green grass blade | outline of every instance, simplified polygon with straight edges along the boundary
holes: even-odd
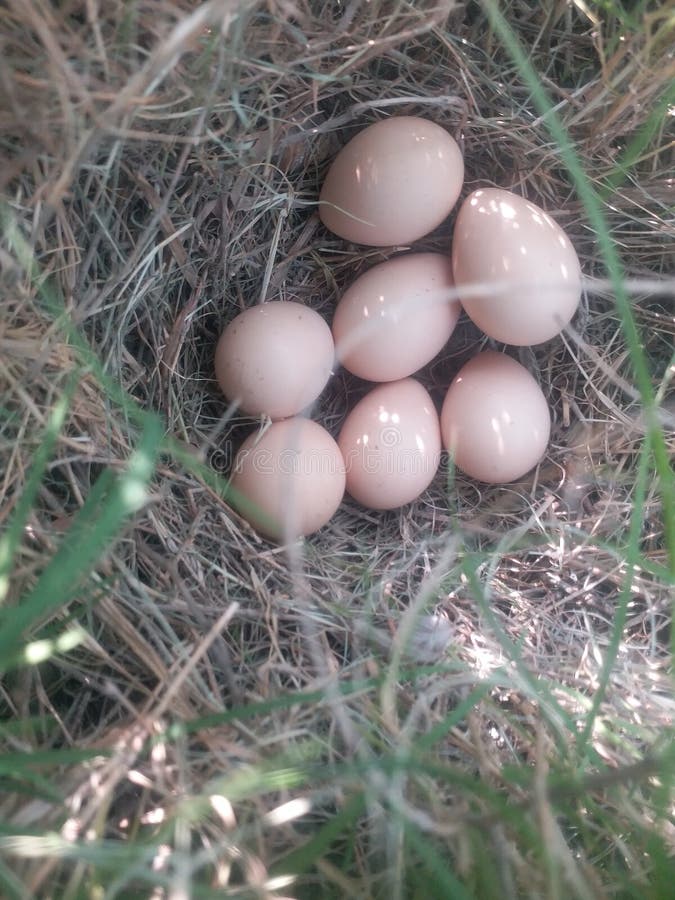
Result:
[[[45,831],[39,835],[17,834],[0,837],[0,851],[19,858],[30,859],[52,858],[79,861],[95,866],[99,866],[105,871],[121,866],[133,865],[140,859],[150,864],[157,851],[157,847],[151,844],[142,844],[138,842],[126,844],[120,841],[108,840],[93,841],[89,843],[70,841],[53,832]]]
[[[445,737],[450,730],[464,720],[468,713],[489,693],[490,685],[480,685],[458,704],[456,708],[428,731],[415,740],[415,751],[426,751],[432,748],[435,743]]]
[[[515,664],[516,670],[522,682],[527,688],[531,696],[537,698],[541,703],[542,709],[560,737],[563,747],[565,730],[569,732],[574,729],[572,718],[556,699],[544,680],[538,679],[529,671],[522,658],[519,648],[506,633],[491,608],[489,603],[485,597],[483,587],[476,574],[478,567],[478,559],[472,555],[467,555],[462,564],[462,570],[472,590],[473,595],[486,620],[509,659]]]
[[[152,476],[162,437],[161,423],[157,417],[148,417],[145,430],[135,451],[130,458],[126,471],[115,478],[110,471],[104,473],[94,487],[56,554],[42,574],[34,588],[22,602],[5,617],[0,630],[0,659],[5,659],[15,650],[25,631],[49,613],[64,605],[75,593],[79,584],[116,536],[126,520],[142,506],[146,498],[146,487]]]
[[[56,724],[56,719],[48,715],[35,715],[33,716],[26,716],[19,719],[0,722],[0,739],[10,736],[25,736],[26,732],[33,732],[39,728],[43,733],[52,731]]]
[[[52,750],[21,752],[16,752],[0,754],[0,773],[23,771],[27,768],[55,766],[70,763],[81,763],[99,757],[106,757],[111,755],[109,751],[100,749],[94,750],[83,750],[75,748],[64,748]]]
[[[599,710],[604,700],[621,642],[631,595],[634,567],[640,554],[639,544],[643,521],[643,513],[647,488],[650,453],[650,441],[649,436],[644,440],[638,464],[633,505],[632,509],[626,554],[626,573],[620,592],[610,639],[598,681],[598,686],[594,694],[591,707],[587,715],[583,731],[578,740],[578,749],[582,759],[587,760],[587,748]]]
[[[0,885],[2,896],[10,900],[31,900],[31,895],[27,889],[8,867],[0,859]]]
[[[272,870],[274,875],[291,874],[302,874],[310,870],[321,857],[326,853],[341,834],[348,828],[355,828],[358,820],[365,810],[366,801],[364,792],[351,797],[345,804],[310,840],[290,853],[281,860],[274,864]]]
[[[80,372],[74,372],[70,376],[62,393],[51,412],[41,441],[35,453],[32,466],[22,494],[19,498],[5,533],[0,539],[0,607],[6,598],[8,593],[12,563],[30,512],[34,505],[37,494],[48,463],[66,419],[67,413],[80,377]]]
[[[423,836],[415,827],[404,821],[405,839],[425,867],[431,878],[425,885],[428,891],[429,885],[433,885],[433,895],[436,900],[474,900],[473,896],[453,873],[451,867],[451,860],[441,858],[433,846],[429,837]]]
[[[675,82],[672,82],[666,89],[650,114],[644,125],[638,129],[625,148],[605,182],[602,192],[603,199],[608,199],[612,193],[628,176],[632,168],[640,159],[643,153],[662,125],[670,107],[675,103]]]
[[[628,345],[636,383],[644,408],[649,436],[651,441],[660,484],[667,552],[671,571],[675,573],[675,475],[670,466],[670,459],[664,435],[655,414],[655,398],[648,366],[642,344],[624,285],[623,267],[606,222],[601,201],[585,172],[568,133],[554,109],[540,79],[515,34],[494,0],[483,0],[490,21],[503,44],[517,66],[532,94],[532,98],[558,148],[584,206],[610,277],[616,305]]]
[[[33,798],[39,797],[55,804],[62,804],[66,798],[53,785],[49,779],[26,768],[16,777],[4,777],[0,774],[0,795],[23,795]]]
[[[185,735],[207,728],[217,727],[238,720],[243,721],[260,716],[264,716],[298,705],[312,705],[326,702],[326,692],[323,690],[288,692],[272,699],[231,708],[221,713],[214,713],[188,721],[174,722],[167,730],[167,736],[171,739],[178,739]],[[386,678],[384,674],[377,677],[343,682],[336,686],[340,696],[345,698],[379,689]],[[457,675],[456,670],[442,665],[432,665],[400,670],[399,677],[405,682],[409,681],[414,684],[421,679],[435,675]],[[485,685],[486,690],[493,686],[493,682],[486,680]]]
[[[83,366],[92,373],[105,393],[107,399],[121,410],[128,421],[136,426],[145,427],[148,420],[153,418],[154,414],[145,410],[124,389],[119,382],[109,376],[97,355],[91,348],[67,309],[62,295],[57,285],[43,276],[34,258],[32,249],[20,231],[12,211],[7,205],[0,202],[0,222],[7,241],[14,251],[18,260],[32,279],[45,311],[50,315],[69,344],[76,349]],[[197,458],[196,454],[171,435],[163,435],[161,449],[214,490],[224,499],[229,497],[242,500],[229,485],[228,480]]]

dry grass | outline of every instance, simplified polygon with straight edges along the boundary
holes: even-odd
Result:
[[[147,505],[100,560],[74,601],[40,624],[56,634],[72,614],[87,632],[78,648],[9,674],[0,686],[2,718],[25,724],[0,733],[6,752],[92,747],[111,754],[50,771],[63,801],[16,790],[0,798],[8,865],[29,896],[220,896],[478,896],[589,897],[647,895],[655,883],[646,834],[675,852],[675,830],[659,812],[659,792],[670,784],[658,761],[675,709],[669,672],[672,589],[657,477],[648,470],[639,535],[628,540],[646,426],[624,337],[595,235],[521,75],[497,40],[478,4],[290,0],[114,3],[10,0],[2,20],[0,137],[2,193],[41,274],[29,273],[8,238],[2,244],[0,524],[10,521],[49,416],[82,356],[39,292],[52,284],[109,377],[144,409],[159,411],[175,452],[162,455]],[[221,327],[241,309],[266,298],[299,299],[329,318],[342,288],[388,252],[350,246],[323,230],[316,215],[317,188],[336,149],[365,124],[392,113],[427,115],[457,135],[466,156],[467,192],[486,183],[513,188],[548,209],[572,236],[590,285],[572,329],[559,339],[519,355],[540,380],[555,415],[549,455],[534,475],[505,489],[440,474],[421,500],[395,513],[373,514],[347,501],[327,529],[287,552],[261,541],[231,510],[197,463],[226,476],[233,449],[255,423],[227,409],[212,380],[212,352]],[[623,23],[610,3],[599,13],[580,3],[526,4],[513,0],[505,10],[571,136],[592,184],[607,193],[606,222],[621,256],[672,459],[674,442],[672,116],[652,117],[675,73],[668,10],[645,2]],[[95,371],[84,370],[15,559],[8,603],[15,604],[45,566],[104,469],[120,470],[137,442],[137,426]],[[362,796],[365,801],[296,885],[270,882],[275,865]],[[423,377],[438,401],[456,369],[485,340],[467,322]],[[339,373],[315,413],[333,433],[362,385]],[[425,892],[434,847],[464,891],[452,895],[437,872],[438,893]],[[615,167],[633,138],[650,131],[637,161],[621,179]],[[622,596],[628,609],[612,672],[604,672]],[[420,243],[419,249],[446,251],[452,220]],[[134,867],[115,853],[144,840],[153,851]],[[577,742],[604,678],[607,682],[584,747]],[[288,822],[274,809],[298,798],[306,802]],[[419,772],[405,761],[419,750],[429,765]],[[285,700],[292,692],[311,692],[310,702]],[[92,846],[90,859],[66,848]],[[211,717],[185,731],[175,724]]]

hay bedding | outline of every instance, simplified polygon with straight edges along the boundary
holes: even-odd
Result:
[[[368,758],[375,750],[413,744],[480,681],[504,665],[511,675],[437,745],[440,755],[494,783],[501,767],[553,753],[556,736],[550,717],[545,725],[530,683],[508,663],[510,640],[535,679],[550,679],[557,700],[572,719],[581,718],[596,690],[626,566],[621,553],[632,505],[637,455],[644,430],[625,342],[608,288],[586,293],[571,333],[518,355],[541,382],[555,416],[549,455],[534,475],[505,488],[484,487],[459,476],[449,491],[443,471],[421,500],[395,513],[375,514],[347,501],[328,527],[288,553],[261,541],[204,480],[165,456],[154,481],[151,502],[95,570],[103,596],[82,615],[90,637],[82,647],[2,689],[3,715],[56,715],[59,730],[45,745],[117,747],[96,775],[111,793],[102,833],[120,838],[152,808],[174,808],[177,795],[196,794],[232,766],[262,763],[314,739],[324,763]],[[421,114],[447,127],[463,144],[467,174],[464,192],[488,183],[515,189],[550,211],[576,243],[586,277],[605,277],[595,237],[530,95],[477,4],[272,2],[44,4],[16,0],[3,15],[3,192],[43,274],[56,280],[71,315],[113,378],[144,408],[161,411],[168,433],[218,473],[227,474],[233,450],[256,423],[228,410],[211,377],[213,349],[221,329],[238,311],[264,298],[299,299],[330,318],[342,288],[390,252],[347,245],[320,227],[315,206],[321,180],[336,151],[362,126],[390,114]],[[636,33],[619,42],[615,28],[571,3],[542,8],[513,2],[508,19],[526,47],[594,182],[609,174],[619,151],[647,118],[660,89],[667,48]],[[658,571],[665,561],[657,486],[649,485],[641,549],[653,567],[636,573],[621,647],[603,703],[593,748],[613,766],[632,765],[672,719],[673,705],[666,680],[670,594]],[[6,418],[2,449],[3,520],[16,501],[46,420],[78,355],[36,297],[36,288],[5,246],[0,369]],[[119,467],[133,447],[135,430],[90,374],[82,379],[19,556],[13,599],[36,576],[104,467]],[[638,171],[613,193],[605,212],[630,279],[652,279],[668,274],[669,196],[659,131]],[[280,709],[162,745],[166,758],[139,756],[137,737],[171,723],[317,686],[327,689],[327,702]],[[411,820],[444,838],[459,867],[471,868],[470,854],[448,825],[465,807],[464,800],[438,783],[400,798]],[[665,376],[675,330],[669,299],[648,288],[634,291],[634,310],[656,384]],[[339,700],[334,677],[360,679],[385,673],[391,657],[405,667],[428,661],[450,662],[452,671]],[[486,340],[464,320],[444,354],[425,370],[424,381],[439,402],[453,374]],[[319,813],[304,827],[262,828],[241,877],[246,881],[324,821]],[[365,385],[338,372],[314,414],[333,434]],[[72,819],[91,827],[99,804],[84,770],[68,770]],[[237,827],[246,828],[293,793],[281,789],[235,805]],[[61,824],[60,808],[1,800],[2,815],[18,821]],[[511,847],[506,853],[518,884],[537,895],[543,884]],[[387,844],[385,824],[372,812],[357,843],[364,851]],[[460,563],[473,552],[488,606],[481,607]],[[446,251],[453,219],[416,245],[419,250]],[[43,890],[54,862],[22,864],[35,890]],[[363,891],[374,890],[386,867],[360,860]],[[230,827],[218,818],[201,831],[216,841]],[[664,390],[663,416],[673,425],[673,394]],[[137,767],[144,792],[129,784],[129,767]]]

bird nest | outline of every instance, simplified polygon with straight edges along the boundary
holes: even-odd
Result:
[[[673,367],[672,186],[666,156],[672,136],[672,22],[648,4],[559,4],[278,0],[50,4],[12,0],[3,14],[2,132],[1,519],[11,539],[11,578],[3,583],[6,674],[0,687],[1,875],[5,896],[327,897],[632,896],[667,881],[668,858],[675,848],[668,796],[674,702],[669,678],[673,576]],[[541,206],[564,228],[577,249],[586,281],[573,324],[555,341],[515,353],[540,382],[554,417],[549,451],[537,469],[516,484],[486,487],[444,467],[421,499],[394,512],[370,512],[347,499],[327,527],[286,549],[263,540],[227,504],[227,478],[235,449],[258,424],[229,407],[213,381],[213,348],[227,321],[264,298],[298,300],[330,319],[343,289],[394,250],[351,245],[324,230],[316,213],[320,183],[338,149],[363,126],[394,114],[423,116],[442,125],[460,142],[466,165],[465,193],[490,184],[514,190]],[[423,373],[423,382],[439,404],[452,376],[487,340],[463,318],[444,352]],[[334,435],[365,385],[340,371],[321,397],[314,416]],[[416,249],[448,252],[453,215]]]

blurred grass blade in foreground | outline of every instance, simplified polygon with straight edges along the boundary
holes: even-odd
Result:
[[[147,498],[147,487],[152,477],[163,434],[161,423],[158,417],[148,416],[136,448],[123,471],[117,475],[108,469],[100,475],[57,550],[32,589],[14,609],[5,609],[0,621],[0,659],[5,660],[31,628],[72,599],[78,588],[89,575],[100,557],[116,538],[125,522],[144,505]]]

